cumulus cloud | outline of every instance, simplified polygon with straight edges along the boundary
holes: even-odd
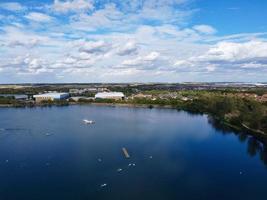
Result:
[[[27,69],[34,70],[42,68],[42,61],[40,59],[34,58],[29,58],[29,57],[25,59],[24,62],[24,63],[28,65],[27,67],[29,68]]]
[[[18,46],[28,48],[35,47],[39,45],[55,45],[55,44],[60,41],[57,41],[47,36],[44,36],[40,34],[25,30],[25,29],[12,26],[8,26],[2,29],[3,33],[1,35],[0,40],[0,44],[2,42],[3,46],[10,47],[13,52],[17,49],[12,48]],[[21,53],[25,53],[20,48]],[[7,53],[9,49],[6,49]],[[2,40],[1,39],[2,37],[4,39]]]
[[[131,41],[127,42],[124,46],[118,48],[117,54],[121,56],[132,55],[136,54],[138,50],[138,48],[135,42]]]
[[[9,61],[7,65],[6,63],[4,66],[4,68],[6,71],[10,71],[14,73],[23,74],[37,74],[45,72],[52,72],[52,71],[48,69],[46,65],[47,65],[46,61],[36,57],[26,54],[28,55],[18,56]]]
[[[169,0],[165,1],[161,0],[153,1],[148,0],[144,1],[130,1],[120,2],[111,0],[109,1],[101,7],[90,12],[80,12],[76,15],[72,15],[70,26],[73,29],[85,31],[95,31],[99,29],[104,29],[120,31],[128,31],[140,25],[140,22],[146,21],[155,23],[156,24],[174,24],[179,25],[184,23],[195,11],[188,9],[179,9],[178,7],[174,8],[174,5],[178,5],[183,2],[187,2],[187,0],[181,1]]]
[[[95,65],[95,62],[96,60],[92,58],[93,59],[88,58],[84,59],[82,58],[78,55],[79,56],[67,56],[64,58],[53,63],[48,67],[49,69],[58,70],[63,70],[61,69],[68,70],[72,70],[86,68],[91,68],[94,63]]]
[[[84,11],[88,10],[92,10],[94,7],[92,1],[88,0],[69,0],[65,1],[59,0],[55,0],[53,5],[52,8],[57,12],[61,13],[76,12]]]
[[[188,20],[196,11],[186,4],[192,0],[126,0],[122,1],[110,0],[102,0],[98,1],[92,0],[56,0],[52,3],[36,7],[26,3],[31,7],[24,8],[24,12],[2,12],[0,18],[3,22],[0,26],[0,68],[1,72],[0,79],[3,80],[3,73],[9,71],[14,77],[18,74],[32,74],[27,77],[33,77],[37,74],[49,73],[49,77],[64,77],[60,80],[84,81],[93,80],[97,81],[120,80],[143,80],[143,74],[152,82],[156,76],[159,80],[177,81],[177,78],[182,73],[193,74],[193,72],[213,73],[237,70],[244,75],[248,70],[260,73],[266,71],[267,59],[266,39],[267,33],[240,33],[233,35],[217,35],[217,29],[207,24],[188,25]],[[9,10],[21,11],[18,5],[9,6]],[[1,10],[3,10],[3,4],[0,4]]]
[[[241,43],[225,42],[221,42],[216,45],[209,50],[205,55],[199,56],[199,60],[201,61],[218,62],[245,62],[254,60],[255,61],[267,60],[267,42],[259,41],[248,41],[250,42]]]
[[[80,13],[71,17],[71,21],[70,26],[73,30],[74,29],[85,31],[94,31],[98,29],[110,29],[114,28],[119,29],[125,29],[125,20],[127,19],[127,15],[123,13],[119,10],[116,8],[115,4],[111,3],[107,4],[102,8],[97,10],[89,14],[87,13]]]
[[[43,13],[37,12],[30,12],[32,13],[28,13],[25,17],[26,18],[33,21],[40,22],[48,22],[52,20],[52,17]]]
[[[110,44],[102,40],[98,41],[94,41],[84,42],[80,48],[79,49],[80,52],[83,52],[95,54],[108,52],[110,50],[111,46]]]
[[[208,34],[214,34],[218,31],[216,29],[211,26],[207,25],[196,25],[192,27],[194,28],[193,29],[199,32],[199,33]]]
[[[157,60],[160,55],[160,53],[158,52],[152,52],[150,53],[144,57],[143,58],[144,61],[153,61]]]
[[[11,11],[21,11],[26,9],[27,8],[23,6],[19,3],[15,2],[11,2],[7,3],[0,3],[0,8]]]
[[[32,39],[22,40],[15,40],[17,39],[10,41],[11,42],[7,43],[7,46],[12,47],[16,47],[18,46],[30,48],[34,47],[39,44],[40,44],[41,41],[35,38],[30,38]]]
[[[139,56],[135,58],[131,59],[124,60],[122,63],[123,66],[122,67],[127,68],[136,67],[134,68],[143,69],[151,69],[151,67],[159,67],[157,66],[156,65],[157,60],[158,61],[160,54],[161,53],[157,52],[153,51],[155,52],[151,52],[143,56]]]
[[[194,56],[184,60],[180,60],[176,61],[175,66],[182,67],[193,67],[197,69],[205,68],[209,71],[213,71],[217,68],[221,70],[230,68],[234,70],[239,70],[243,68],[249,69],[250,68],[256,68],[267,67],[267,42],[261,41],[254,40],[242,43],[226,42],[220,42],[212,47],[206,52],[198,56]]]

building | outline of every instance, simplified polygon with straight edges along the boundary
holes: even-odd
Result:
[[[83,89],[69,89],[69,93],[72,94],[77,94],[75,95],[79,94],[82,95],[80,94],[88,93],[97,92],[97,89],[95,88],[85,88]]]
[[[69,89],[69,93],[72,94],[78,94],[80,95],[85,93],[89,93],[104,92],[108,92],[110,91],[106,88],[91,87],[89,88],[82,88],[78,89],[78,88]]]
[[[92,101],[96,98],[92,97],[80,96],[74,96],[76,97],[72,97],[69,99],[76,102],[83,101]]]
[[[263,102],[267,102],[267,93],[263,95],[258,98],[259,101]]]
[[[14,95],[14,98],[17,100],[27,100],[28,99],[28,95],[21,94],[19,95]]]
[[[47,93],[43,94],[33,95],[33,99],[34,98],[36,102],[47,101],[51,101],[58,100],[67,99],[69,97],[69,93],[56,93],[52,92],[54,93]]]
[[[17,100],[27,100],[28,99],[28,95],[20,94],[0,94],[0,97],[8,97],[13,98]]]
[[[167,93],[160,94],[157,96],[161,99],[166,99],[164,100],[172,99],[176,99],[178,95],[177,94],[176,92],[169,92]]]
[[[149,94],[144,94],[140,93],[132,96],[134,98],[146,98],[151,99],[153,96]]]
[[[98,87],[97,90],[99,92],[109,92],[111,91],[107,88],[103,87]]]
[[[69,89],[69,93],[72,94],[81,94],[83,92],[79,89]]]
[[[95,97],[97,99],[110,99],[121,100],[125,98],[124,94],[121,92],[100,92],[96,94]]]
[[[153,99],[153,95],[148,94],[138,93],[139,94],[134,94],[127,98],[132,99]]]

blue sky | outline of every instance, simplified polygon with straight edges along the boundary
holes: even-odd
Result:
[[[0,0],[0,83],[51,82],[173,82],[196,81],[226,81],[267,82],[267,75],[267,1],[261,0],[225,0],[221,1],[207,0],[111,0],[17,0],[12,1]]]

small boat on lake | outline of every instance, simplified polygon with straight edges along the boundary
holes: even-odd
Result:
[[[93,124],[96,123],[92,120],[89,120],[85,119],[82,121],[86,124]]]

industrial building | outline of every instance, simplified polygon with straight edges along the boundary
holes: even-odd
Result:
[[[80,94],[89,93],[104,92],[108,92],[110,91],[106,88],[100,87],[92,87],[88,88],[84,88],[78,89],[80,88],[69,89],[69,93],[72,94]]]
[[[67,99],[69,97],[69,93],[47,93],[43,94],[33,95],[33,99],[34,98],[36,102],[47,101],[51,101],[58,100]]]
[[[28,95],[20,94],[0,94],[0,97],[8,97],[13,98],[17,100],[27,100],[28,99]]]
[[[121,100],[125,98],[124,94],[121,92],[100,92],[95,95],[95,99],[112,99]]]

